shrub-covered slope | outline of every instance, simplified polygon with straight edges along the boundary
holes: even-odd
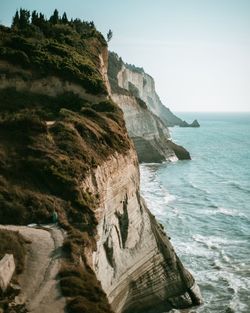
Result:
[[[54,75],[58,75],[62,78],[79,83],[91,93],[97,94],[100,93],[107,93],[101,76],[99,70],[99,55],[106,44],[106,42],[102,35],[96,30],[93,23],[83,22],[78,19],[68,21],[60,19],[54,20],[51,17],[50,20],[46,20],[43,15],[33,12],[31,18],[28,17],[30,13],[25,10],[20,10],[20,16],[18,21],[14,21],[11,29],[1,26],[0,31],[0,58],[24,68],[35,70],[37,77],[45,77],[50,74]],[[19,22],[24,14],[24,22]]]
[[[60,225],[66,229],[68,236],[64,244],[65,262],[60,273],[62,290],[65,296],[69,297],[68,308],[69,312],[111,312],[105,295],[93,272],[85,261],[84,248],[95,249],[96,220],[94,212],[99,200],[98,195],[81,188],[81,183],[90,172],[114,153],[126,153],[130,146],[121,110],[111,101],[106,98],[107,92],[101,71],[100,54],[107,49],[105,40],[92,23],[83,22],[79,20],[69,21],[58,19],[45,20],[42,14],[32,13],[32,18],[28,18],[29,12],[21,9],[11,28],[0,26],[0,61],[1,67],[0,114],[0,220],[2,224],[50,223],[53,210],[58,212]],[[64,83],[75,83],[90,94],[98,95],[101,100],[93,102],[72,92],[62,91],[60,96],[54,97],[42,91],[38,93],[32,90],[32,81],[41,78],[48,79],[52,76],[58,77]],[[8,86],[9,81],[14,82],[21,79],[23,88]],[[25,23],[19,21],[25,12],[26,16]],[[84,266],[80,266],[79,260],[83,260]]]

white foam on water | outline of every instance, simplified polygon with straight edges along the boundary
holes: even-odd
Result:
[[[197,242],[202,244],[207,247],[207,248],[211,250],[212,249],[218,249],[220,248],[220,244],[226,241],[218,237],[206,236],[201,235],[197,234],[198,235],[193,235],[192,238]]]
[[[234,292],[229,304],[229,308],[236,312],[241,312],[246,310],[247,308],[246,304],[244,304],[240,301],[239,292],[239,291],[243,289],[247,292],[248,292],[249,288],[249,282],[247,279],[240,277],[242,278],[240,278],[236,276],[232,273],[227,273],[226,278],[227,282],[228,280],[229,288]]]
[[[218,207],[217,214],[222,214],[228,216],[234,217],[238,217],[247,218],[245,214],[237,211],[236,210],[222,207]]]
[[[170,162],[174,163],[178,161],[178,158],[175,156],[171,156],[169,159]]]
[[[175,196],[168,193],[166,195],[165,193],[164,200],[167,205],[168,203],[173,201],[177,199],[176,198]]]
[[[223,249],[221,250],[220,251],[221,257],[223,261],[231,265],[231,260],[228,255],[227,255]]]

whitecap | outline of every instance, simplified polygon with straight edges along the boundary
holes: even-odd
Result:
[[[217,270],[221,270],[223,267],[222,262],[221,264],[220,260],[216,259],[212,264],[212,267]]]
[[[204,236],[198,234],[191,237],[195,240],[195,241],[204,245],[210,250],[219,249],[219,243],[220,239],[216,237],[212,237]]]
[[[177,199],[176,198],[175,196],[170,194],[166,194],[164,197],[164,200],[167,205],[168,203],[173,201]]]
[[[217,213],[222,214],[228,216],[234,217],[238,217],[247,218],[245,214],[232,209],[222,207],[218,207],[218,209]]]

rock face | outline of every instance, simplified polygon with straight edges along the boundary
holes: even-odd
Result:
[[[71,81],[61,77],[64,72],[58,71],[56,75],[44,73],[42,85],[40,83],[40,73],[36,67],[29,69],[24,79],[21,64],[13,66],[12,59],[1,67],[2,79],[5,85],[0,92],[3,96],[0,128],[2,141],[0,168],[4,176],[0,181],[0,189],[3,195],[0,214],[1,222],[21,224],[49,221],[53,210],[57,211],[60,224],[68,234],[64,247],[65,258],[63,276],[60,281],[63,294],[67,300],[67,309],[72,313],[81,311],[111,313],[110,303],[114,312],[138,313],[161,312],[176,308],[184,308],[199,304],[201,300],[198,288],[192,275],[183,267],[162,227],[151,214],[140,195],[140,181],[138,159],[133,145],[127,134],[122,112],[108,97],[109,88],[106,74],[107,70],[107,49],[102,37],[88,24],[83,24],[85,32],[78,34],[79,45],[75,46],[74,42],[76,29],[72,30],[72,40],[54,46],[57,37],[48,45],[49,37],[39,42],[41,51],[37,51],[37,40],[21,38],[24,47],[31,65],[35,66],[33,55],[48,56],[41,65],[45,65],[53,57],[63,65],[64,60],[70,61],[76,54],[79,68],[87,73],[91,70],[80,58],[79,46],[82,54],[89,49],[85,56],[90,58],[89,63],[93,63],[93,76],[87,77],[80,75],[77,81],[70,75]],[[169,146],[159,148],[160,140],[169,140],[168,129],[163,127],[162,122],[146,109],[145,103],[130,95],[128,100],[118,93],[120,97],[112,96],[126,111],[127,101],[132,101],[134,106],[135,123],[131,120],[131,130],[136,138],[142,138],[153,146],[157,144],[156,153],[165,158],[166,153],[173,156],[173,150],[178,148],[172,144],[171,152],[165,151]],[[10,29],[4,30],[7,39],[0,42],[4,46],[1,50],[5,58],[13,55],[12,47],[4,47],[9,44]],[[72,92],[66,102],[60,98],[60,87]],[[75,71],[74,64],[69,63],[71,75],[82,72]],[[65,51],[72,57],[64,59]],[[63,89],[62,97],[68,94]],[[84,81],[85,87],[81,85],[79,81]],[[25,56],[20,50],[18,55]],[[50,81],[54,84],[50,90]],[[85,33],[90,28],[88,37]],[[46,93],[52,89],[51,95]],[[137,123],[143,123],[139,128]]]
[[[199,304],[201,300],[199,291],[191,274],[185,269],[176,255],[167,235],[149,211],[140,195],[140,186],[137,158],[135,152],[132,148],[127,155],[116,155],[94,171],[84,183],[91,192],[100,192],[100,205],[96,213],[98,217],[98,234],[97,249],[93,256],[92,266],[106,293],[113,309],[116,313],[125,312],[137,313],[142,312],[162,312],[174,308],[182,308]]]
[[[116,53],[110,52],[109,55],[109,78],[111,85],[113,93],[123,93],[122,89],[128,91],[136,97],[138,97],[144,101],[149,109],[151,111],[162,120],[165,125],[169,127],[174,126],[183,126],[185,124],[184,128],[190,126],[195,128],[198,122],[196,119],[191,125],[181,119],[171,112],[169,108],[165,107],[162,103],[155,89],[155,83],[153,78],[148,74],[144,72],[143,68],[139,68],[133,65],[128,64],[123,62],[121,58],[120,59]]]
[[[160,119],[147,109],[147,107],[143,107],[140,103],[135,97],[128,95],[117,94],[113,94],[112,97],[114,101],[118,104],[123,111],[127,129],[130,137],[133,141],[135,145],[139,160],[139,162],[161,162],[167,159],[170,160],[177,160],[176,155],[173,150],[168,143],[170,138],[170,135],[168,130]]]
[[[13,254],[5,254],[5,255],[0,261],[0,292],[4,292],[7,288],[13,275],[15,271],[15,264]]]
[[[130,91],[136,96],[142,99],[147,105],[150,110],[156,115],[162,119],[166,126],[173,126],[181,124],[182,120],[176,116],[167,108],[163,105],[160,99],[155,90],[155,84],[153,78],[142,70],[135,67],[132,67],[127,65],[123,65],[117,75],[118,83],[119,87],[123,88]]]
[[[109,68],[109,77],[112,88],[112,98],[119,106],[123,111],[127,129],[130,137],[133,141],[138,155],[139,162],[145,162],[149,163],[153,162],[157,163],[167,160],[190,159],[189,153],[182,147],[178,148],[184,152],[182,153],[176,153],[175,145],[171,140],[169,131],[162,119],[150,110],[148,102],[153,103],[154,107],[158,108],[157,104],[159,99],[154,89],[154,82],[152,78],[141,70],[140,71],[130,67],[126,68],[124,64],[120,64],[117,56],[111,53]],[[153,101],[149,100],[149,95],[155,99]],[[122,66],[123,70],[117,71]],[[131,83],[133,80],[134,84]]]

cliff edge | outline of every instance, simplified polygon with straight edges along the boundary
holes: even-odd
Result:
[[[169,131],[161,116],[156,114],[149,105],[150,102],[154,107],[158,107],[156,99],[159,99],[154,88],[154,81],[149,75],[145,74],[143,70],[124,63],[115,53],[110,52],[109,56],[108,75],[111,86],[111,92],[112,98],[119,106],[123,111],[127,129],[130,137],[134,142],[138,156],[139,162],[156,163],[167,161],[190,159],[190,154],[186,149],[172,142]],[[172,120],[177,119],[170,111],[169,116]],[[143,86],[140,85],[143,81]]]
[[[140,195],[140,185],[138,159],[133,145],[127,133],[122,111],[115,102],[110,99],[110,88],[107,77],[108,54],[106,41],[96,29],[93,24],[76,20],[68,22],[52,18],[48,21],[40,14],[33,12],[31,20],[27,20],[25,25],[16,23],[12,28],[0,27],[1,38],[0,47],[0,84],[1,108],[0,125],[1,151],[0,166],[1,172],[0,181],[1,203],[0,219],[3,224],[25,225],[31,223],[49,223],[54,211],[58,212],[59,224],[66,232],[62,252],[61,268],[58,275],[61,291],[66,300],[65,310],[71,313],[78,312],[135,312],[161,312],[176,308],[184,308],[199,304],[201,300],[198,288],[193,277],[183,266],[164,231],[149,211]]]

